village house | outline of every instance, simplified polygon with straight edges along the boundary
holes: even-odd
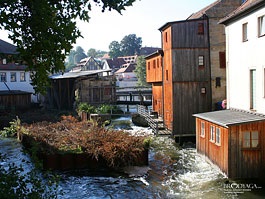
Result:
[[[247,0],[237,9],[221,20],[220,23],[225,25],[226,38],[227,86],[227,110],[217,111],[195,114],[196,120],[197,151],[207,157],[214,163],[230,178],[264,178],[265,162],[265,71],[265,62],[263,49],[265,48],[265,0]]]
[[[156,53],[146,57],[147,82],[152,83],[153,99],[153,111],[157,111],[163,119],[166,126],[173,134],[178,139],[191,138],[195,139],[195,122],[192,114],[197,113],[214,110],[216,109],[216,104],[226,98],[226,85],[225,42],[224,26],[218,23],[219,20],[242,4],[242,0],[218,0],[198,12],[193,14],[185,20],[169,22],[164,25],[160,28],[162,43],[162,51],[157,51]]]
[[[29,107],[33,103],[37,103],[39,99],[38,100],[38,95],[34,94],[35,92],[32,85],[31,86],[30,72],[25,70],[27,67],[23,61],[19,58],[19,54],[16,50],[18,49],[13,45],[0,39],[0,96],[1,100],[0,100],[2,108],[8,108]]]

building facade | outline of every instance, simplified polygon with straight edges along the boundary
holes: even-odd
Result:
[[[241,0],[219,0],[199,11],[191,15],[190,17],[182,21],[168,22],[160,28],[163,52],[162,71],[162,102],[162,117],[167,128],[170,129],[175,136],[195,136],[195,121],[191,114],[214,110],[218,102],[226,99],[226,82],[225,41],[224,26],[218,23],[219,20],[242,4]],[[146,56],[147,65],[147,77],[155,73],[156,67],[154,67],[153,56]],[[151,79],[147,79],[147,82],[152,83],[153,88],[158,84]],[[155,112],[158,107],[153,106]],[[150,65],[150,70],[148,70],[148,65]],[[155,96],[153,96],[155,102]]]

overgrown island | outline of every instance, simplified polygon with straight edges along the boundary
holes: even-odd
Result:
[[[80,116],[71,114],[64,114],[60,116],[58,120],[50,120],[47,118],[52,118],[52,114],[47,115],[43,114],[40,116],[47,119],[45,119],[38,121],[36,116],[32,113],[32,122],[29,118],[21,119],[19,117],[11,122],[9,127],[5,127],[1,132],[2,136],[12,136],[17,135],[26,150],[28,150],[32,157],[36,158],[42,163],[41,166],[45,169],[59,170],[84,169],[86,168],[93,169],[103,168],[108,169],[118,169],[127,166],[133,166],[148,165],[148,150],[150,143],[150,137],[144,136],[138,136],[132,135],[124,130],[116,130],[110,127],[107,127],[94,120],[81,120]],[[94,111],[93,107],[83,104],[78,107],[78,112],[85,112],[89,114]],[[110,110],[109,106],[103,105],[97,109],[108,114]]]

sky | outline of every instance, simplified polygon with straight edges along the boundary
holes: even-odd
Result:
[[[112,41],[116,41],[120,42],[126,35],[132,34],[136,34],[136,36],[142,38],[142,47],[161,47],[161,34],[158,29],[168,22],[174,21],[185,20],[193,13],[198,11],[216,1],[214,0],[143,0],[136,0],[131,6],[122,11],[122,15],[113,10],[110,12],[108,11],[102,12],[99,6],[92,6],[92,10],[89,14],[90,18],[89,22],[78,21],[78,27],[81,31],[84,38],[77,39],[77,43],[72,46],[81,46],[86,52],[91,48],[99,50],[109,51],[109,45]],[[7,31],[0,30],[1,39],[13,43],[7,37]]]

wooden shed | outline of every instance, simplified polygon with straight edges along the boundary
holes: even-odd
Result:
[[[22,109],[29,108],[31,104],[31,94],[33,93],[23,91],[15,90],[12,90],[8,91],[0,91],[0,109],[4,110],[17,109]]]
[[[245,179],[250,178],[264,178],[265,174],[264,172],[265,168],[265,116],[262,115],[235,109],[229,109],[231,110],[226,110],[202,113],[193,115],[196,117],[196,145],[197,151],[207,157],[215,164],[230,178],[241,178]]]
[[[83,71],[69,72],[64,74],[51,76],[50,78],[52,83],[52,85],[48,92],[47,100],[48,106],[51,106],[52,108],[65,109],[73,109],[76,102],[86,102],[90,104],[95,105],[106,103],[116,103],[116,87],[115,83],[116,81],[113,75],[107,76],[103,76],[103,73],[107,73],[112,70],[97,70]]]

